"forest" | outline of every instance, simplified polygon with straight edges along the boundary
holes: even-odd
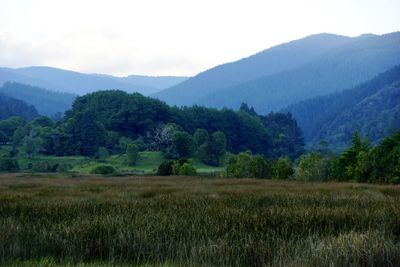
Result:
[[[239,112],[226,109],[220,110],[198,106],[178,108],[169,106],[163,102],[135,93],[131,94],[116,90],[94,92],[75,99],[71,109],[66,112],[64,117],[56,121],[44,116],[36,116],[31,121],[16,115],[0,122],[1,145],[8,149],[3,149],[0,167],[3,171],[15,171],[20,169],[18,162],[21,158],[26,158],[28,170],[63,171],[73,168],[71,164],[60,165],[43,162],[32,163],[37,156],[73,157],[82,156],[99,162],[99,166],[93,166],[93,172],[114,173],[117,168],[111,164],[105,164],[110,157],[123,157],[123,164],[134,167],[140,160],[140,153],[158,153],[163,161],[154,164],[153,172],[162,175],[197,174],[196,169],[193,165],[193,159],[206,166],[219,167],[218,174],[230,177],[247,177],[277,179],[291,179],[305,181],[352,181],[376,183],[399,183],[400,172],[398,165],[399,133],[395,132],[385,138],[379,143],[371,143],[367,137],[354,131],[351,145],[338,154],[331,150],[327,142],[322,141],[310,150],[306,151],[301,130],[290,113],[272,113],[263,116],[256,113],[255,109],[242,102]]]

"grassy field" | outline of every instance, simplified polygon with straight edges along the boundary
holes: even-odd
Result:
[[[130,266],[398,266],[400,259],[400,187],[334,183],[299,183],[295,182],[247,179],[225,179],[190,177],[116,177],[84,176],[70,177],[58,174],[0,174],[0,264],[6,266],[62,266],[66,265],[97,266],[121,265]]]
[[[113,155],[103,160],[98,160],[82,157],[84,156],[70,156],[60,157],[56,156],[36,155],[33,159],[28,159],[23,153],[18,158],[18,162],[19,166],[22,171],[30,171],[28,167],[30,164],[34,166],[39,163],[44,162],[51,164],[64,164],[72,167],[71,171],[77,173],[89,174],[93,168],[101,164],[107,164],[111,165],[117,169],[119,173],[126,174],[156,174],[158,167],[165,159],[161,152],[145,151],[140,153],[139,160],[135,166],[129,166],[126,164],[125,155]],[[196,159],[192,159],[194,166],[199,174],[211,174],[223,172],[224,167],[215,167],[207,165]],[[0,156],[3,154],[8,154],[11,147],[8,146],[0,150]]]

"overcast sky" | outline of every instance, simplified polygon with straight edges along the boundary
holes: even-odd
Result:
[[[16,67],[36,65],[45,65],[92,73],[104,73],[118,75],[138,74],[157,75],[192,75],[216,65],[245,57],[272,46],[315,33],[327,32],[351,36],[355,36],[365,33],[381,34],[400,30],[400,0],[394,0],[246,0],[241,1],[229,0],[104,0],[0,0],[0,67]]]

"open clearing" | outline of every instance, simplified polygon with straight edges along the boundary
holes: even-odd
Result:
[[[400,263],[400,187],[345,183],[304,183],[289,181],[187,177],[166,177],[146,176],[112,177],[51,174],[19,174],[0,174],[0,264],[8,266],[58,266],[79,264],[93,266],[121,265],[152,266],[343,266],[391,266]]]

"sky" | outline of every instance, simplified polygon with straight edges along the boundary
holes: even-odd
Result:
[[[191,76],[217,65],[237,60],[278,44],[318,33],[325,32],[351,36],[357,36],[364,33],[383,34],[400,30],[400,0],[242,0],[80,0],[0,0],[0,67],[50,66],[89,73],[102,73],[122,76],[131,74],[154,75],[176,75]]]

